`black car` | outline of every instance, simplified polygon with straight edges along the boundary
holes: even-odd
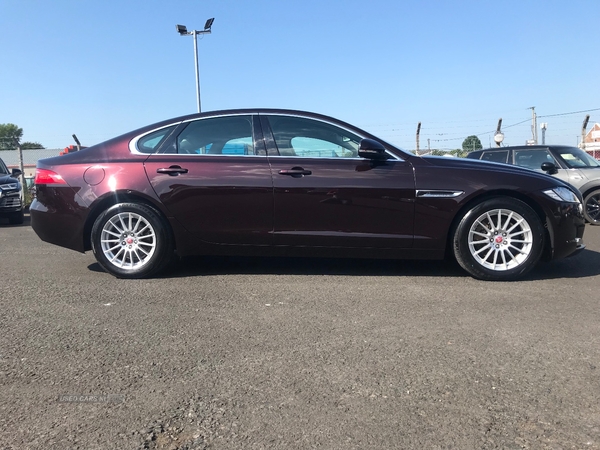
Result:
[[[20,169],[12,169],[11,172],[0,158],[0,218],[7,218],[11,224],[22,224],[24,220],[23,201],[21,190],[21,184],[18,178],[22,173]]]
[[[474,159],[511,164],[546,173],[553,175],[580,190],[584,200],[584,214],[587,222],[594,225],[600,225],[600,162],[584,151],[576,147],[561,145],[534,145],[532,146],[512,146],[486,149],[470,152],[466,157]]]

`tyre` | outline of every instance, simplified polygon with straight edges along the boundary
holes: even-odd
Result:
[[[453,236],[453,249],[456,260],[469,274],[478,279],[500,281],[509,281],[517,279],[532,269],[541,258],[545,240],[545,232],[539,216],[526,204],[519,200],[509,197],[497,197],[482,202],[466,213],[460,221]]]
[[[23,210],[20,211],[15,213],[11,213],[9,217],[9,223],[15,225],[19,225],[24,223],[24,214]]]
[[[171,262],[174,252],[173,238],[169,226],[160,214],[153,208],[147,205],[132,203],[123,203],[112,206],[101,214],[94,223],[91,233],[92,250],[98,262],[106,271],[119,278],[143,278],[148,277],[162,270]]]
[[[593,225],[600,225],[600,188],[588,194],[584,199],[584,216],[587,222]]]

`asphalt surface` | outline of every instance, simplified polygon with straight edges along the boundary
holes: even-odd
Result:
[[[84,255],[41,242],[27,224],[15,227],[0,221],[0,449],[306,449],[600,449],[600,308],[597,291],[600,284],[600,227],[587,227],[584,240],[589,249],[574,258],[543,265],[523,281],[510,283],[478,282],[454,265],[440,262],[226,258],[185,260],[163,277],[147,280],[121,281],[103,272],[90,253]]]

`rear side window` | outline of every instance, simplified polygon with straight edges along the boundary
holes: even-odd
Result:
[[[170,134],[176,126],[172,126],[170,127],[164,128],[153,132],[139,139],[137,145],[137,149],[142,153],[150,154],[155,153]]]
[[[491,152],[484,152],[482,155],[481,160],[483,160],[493,162],[506,163],[507,161],[508,155],[508,151],[495,151]]]
[[[255,155],[253,133],[252,116],[232,116],[203,119],[190,122],[177,138],[177,153],[181,154],[204,155]]]

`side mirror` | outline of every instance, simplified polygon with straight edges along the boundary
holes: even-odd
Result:
[[[559,173],[555,164],[551,162],[545,162],[541,164],[541,170],[542,170],[550,175],[555,175],[553,174]]]
[[[388,158],[384,146],[380,143],[372,139],[365,138],[361,140],[359,145],[358,154],[360,157],[375,160],[384,160]]]
[[[11,173],[11,177],[15,178],[19,177],[22,173],[21,169],[13,168]]]

